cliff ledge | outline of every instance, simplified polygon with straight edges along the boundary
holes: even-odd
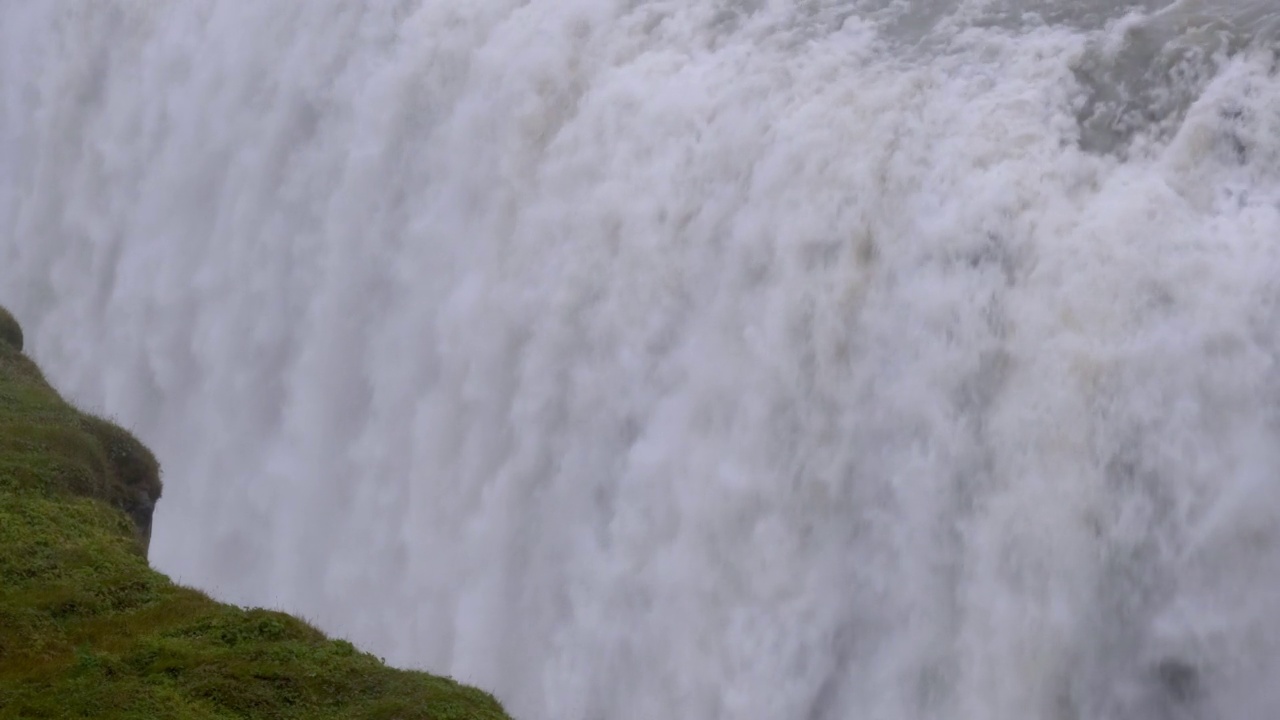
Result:
[[[146,559],[152,512],[161,492],[159,466],[151,452],[124,429],[67,405],[22,350],[22,327],[0,307],[0,720],[73,717],[129,720],[254,718],[259,719],[502,720],[508,717],[491,695],[444,678],[391,668],[347,642],[329,639],[304,621],[282,613],[222,604],[151,569]]]

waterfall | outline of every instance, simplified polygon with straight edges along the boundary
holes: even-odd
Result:
[[[1257,0],[1151,0],[1120,11],[1104,0],[364,0],[0,0],[0,300],[25,324],[28,349],[72,400],[133,428],[166,466],[151,552],[158,569],[231,602],[285,608],[400,665],[444,673],[489,689],[524,720],[1149,720],[1269,717],[1280,702],[1280,346],[1280,12]]]

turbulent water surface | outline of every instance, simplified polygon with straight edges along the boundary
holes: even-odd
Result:
[[[1280,11],[1264,0],[1153,0],[1120,10],[1105,0],[365,0],[0,0],[0,300],[25,322],[31,352],[76,401],[116,416],[156,449],[168,471],[152,549],[159,568],[235,602],[287,607],[397,663],[445,672],[489,688],[525,720],[779,719],[1132,720],[1267,718],[1280,702],[1280,208]]]

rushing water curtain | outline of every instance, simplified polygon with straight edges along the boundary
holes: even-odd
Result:
[[[83,405],[110,409],[158,451],[168,474],[151,550],[158,567],[227,599],[295,610],[398,661],[491,687],[520,718],[946,719],[1262,717],[1280,701],[1268,679],[1279,669],[1280,408],[1280,87],[1275,60],[1276,13],[1260,2],[1038,2],[386,0],[291,3],[0,0],[0,299],[22,318],[31,352]]]

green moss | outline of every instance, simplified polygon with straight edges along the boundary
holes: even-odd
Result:
[[[144,559],[150,512],[161,491],[159,464],[148,450],[123,428],[70,407],[47,383],[37,367],[20,353],[21,331],[0,308],[0,720],[48,718],[159,719],[263,719],[500,720],[508,717],[490,695],[445,678],[391,668],[342,640],[330,640],[313,627],[287,614],[221,604],[152,570]]]

